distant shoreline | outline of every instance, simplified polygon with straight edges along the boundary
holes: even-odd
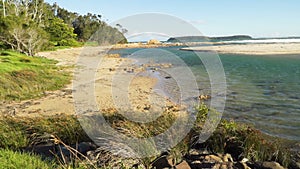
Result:
[[[214,52],[226,54],[237,54],[258,55],[273,55],[294,54],[300,54],[300,43],[265,43],[263,44],[224,44],[218,45],[202,46],[198,46],[182,48],[180,50],[190,51],[205,52]]]

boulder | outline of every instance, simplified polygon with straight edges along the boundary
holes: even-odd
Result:
[[[191,168],[187,162],[186,161],[182,161],[182,162],[174,167],[177,169],[191,169]]]
[[[235,168],[240,169],[251,169],[246,163],[242,162],[237,162],[234,166]]]
[[[150,45],[157,45],[161,44],[161,42],[155,39],[152,39],[148,41],[147,44]]]
[[[152,167],[156,169],[158,169],[171,168],[172,166],[172,162],[166,157],[168,156],[162,156],[160,157],[153,161],[155,162],[152,163]]]
[[[263,167],[267,169],[284,169],[284,167],[282,167],[279,163],[275,162],[263,162],[262,164],[262,168]]]

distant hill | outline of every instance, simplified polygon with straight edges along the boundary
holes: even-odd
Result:
[[[246,40],[252,40],[254,39],[250,36],[246,35],[235,35],[233,36],[216,37],[200,36],[189,36],[177,37],[173,37],[168,39],[167,42],[209,42],[207,41],[211,42],[228,41]]]

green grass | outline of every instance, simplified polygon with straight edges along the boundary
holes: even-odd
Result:
[[[45,91],[56,90],[61,88],[70,82],[70,77],[69,73],[65,72],[62,67],[58,67],[55,65],[58,61],[50,60],[45,58],[39,57],[30,57],[16,52],[10,51],[0,51],[0,101],[7,100],[23,100],[43,96]]]
[[[24,118],[2,117],[0,120],[0,148],[7,148],[15,150],[34,144],[36,144],[46,140],[41,140],[42,136],[49,135],[53,135],[59,138],[69,145],[84,141],[90,141],[90,140],[81,127],[75,116],[67,115],[58,115],[56,116],[40,118]]]
[[[30,154],[18,152],[16,152],[6,149],[0,149],[0,169],[19,169],[23,168],[30,169],[44,169],[55,168],[55,164],[52,162],[43,161],[41,158],[41,157]]]

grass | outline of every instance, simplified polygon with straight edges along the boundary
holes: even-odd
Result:
[[[222,120],[218,127],[211,137],[204,143],[200,145],[214,153],[230,153],[236,159],[243,157],[250,159],[252,161],[276,161],[285,166],[289,166],[290,158],[289,150],[281,146],[279,141],[277,142],[270,140],[278,140],[265,135],[257,130],[245,125],[239,124],[232,121]],[[40,143],[44,141],[42,136],[46,133],[49,135],[54,135],[61,139],[64,144],[70,145],[85,141],[91,141],[82,129],[78,121],[76,116],[59,115],[51,117],[37,118],[32,119],[28,118],[23,118],[3,117],[0,121],[0,148],[18,151],[20,149],[29,145]],[[174,120],[177,116],[171,113],[164,113],[156,122],[152,122],[145,124],[140,124],[127,120],[119,114],[114,113],[104,115],[109,124],[120,132],[128,136],[142,138],[158,135],[173,124]],[[169,157],[173,159],[175,163],[180,162],[188,152],[194,146],[200,146],[194,144],[193,140],[199,133],[207,115],[208,108],[203,105],[198,108],[199,112],[197,122],[189,134],[173,148],[168,151]],[[60,167],[65,168],[88,168],[89,164],[85,165],[80,161],[74,161],[74,164],[61,164]],[[159,156],[154,156],[140,159],[141,163],[147,168],[151,168],[152,161]],[[155,149],[152,143],[148,145],[151,147],[141,147],[144,149]],[[92,123],[95,128],[96,123]],[[97,120],[96,117],[91,119]],[[176,129],[173,134],[176,134]]]
[[[70,145],[85,141],[90,141],[90,140],[81,127],[75,116],[69,115],[59,115],[55,116],[49,117],[40,118],[42,117],[36,118],[26,118],[2,117],[0,120],[0,137],[1,141],[0,144],[0,148],[7,148],[15,150],[32,145],[42,143],[48,140],[46,137],[43,141],[44,136],[54,135],[64,141],[65,143]]]
[[[203,144],[200,146],[204,147],[214,153],[228,153],[232,155],[233,159],[239,161],[245,158],[255,162],[262,161],[274,161],[278,162],[285,167],[289,165],[291,161],[291,153],[288,147],[284,145],[285,140],[283,140],[266,135],[250,126],[244,124],[240,124],[233,121],[222,120],[216,130],[210,138]]]
[[[44,95],[44,91],[56,90],[61,88],[70,82],[70,77],[69,73],[65,72],[62,67],[58,67],[55,65],[58,61],[50,60],[45,58],[39,57],[30,57],[16,52],[10,51],[0,51],[0,101],[18,100],[17,101],[39,97]]]
[[[0,169],[17,169],[21,168],[32,169],[44,169],[55,168],[55,163],[47,161],[43,161],[41,158],[41,157],[30,154],[18,152],[15,152],[11,150],[5,149],[0,149]]]

